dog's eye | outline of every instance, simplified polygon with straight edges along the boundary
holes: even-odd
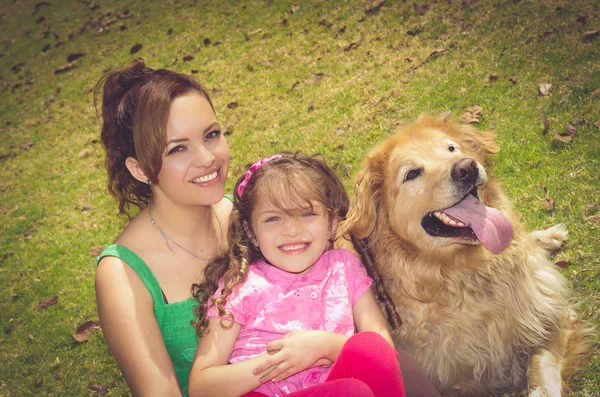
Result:
[[[415,169],[408,171],[405,176],[403,182],[406,182],[416,178],[420,176],[422,172],[422,170],[420,169]]]
[[[448,146],[448,150],[451,152],[454,152],[456,149],[455,145],[451,144]]]

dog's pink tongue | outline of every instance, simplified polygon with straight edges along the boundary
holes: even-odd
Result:
[[[464,223],[471,228],[481,243],[491,252],[498,254],[508,247],[513,237],[513,229],[511,223],[499,210],[486,206],[472,195],[468,195],[467,197],[456,205],[443,211],[443,212]]]

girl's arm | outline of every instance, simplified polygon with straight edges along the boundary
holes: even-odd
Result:
[[[389,324],[380,307],[372,291],[369,289],[355,303],[353,307],[353,312],[354,320],[358,332],[370,331],[378,333],[394,348],[394,344],[390,332]]]
[[[266,354],[235,364],[229,364],[229,359],[233,350],[235,342],[241,330],[241,325],[234,323],[230,329],[224,329],[220,324],[220,318],[209,318],[209,333],[201,337],[199,345],[195,355],[190,376],[188,392],[190,397],[203,396],[236,397],[247,393],[255,389],[261,384],[259,380],[261,374],[253,375],[253,369],[257,366],[262,364],[270,355]],[[270,365],[264,368],[270,369]]]
[[[96,271],[96,299],[101,326],[108,346],[127,382],[133,396],[182,396],[178,380],[154,314],[152,298],[136,272],[120,259],[113,257],[106,257],[101,260]]]

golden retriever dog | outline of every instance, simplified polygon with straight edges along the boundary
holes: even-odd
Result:
[[[562,225],[528,234],[492,173],[490,166],[491,156],[499,150],[491,133],[480,131],[469,125],[459,125],[443,115],[436,118],[422,117],[415,123],[402,127],[368,154],[358,174],[347,220],[340,226],[340,233],[352,236],[357,251],[374,259],[369,270],[379,284],[378,297],[388,298],[388,318],[395,310],[403,323],[392,332],[397,346],[410,352],[443,396],[488,396],[527,389],[530,396],[559,396],[568,389],[566,382],[573,373],[581,369],[592,349],[594,329],[575,315],[567,281],[549,260],[549,255],[561,247],[568,234]]]

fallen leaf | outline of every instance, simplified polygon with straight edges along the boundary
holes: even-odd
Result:
[[[100,329],[100,324],[95,321],[86,321],[78,327],[76,333],[71,336],[78,342],[81,343],[87,340],[90,336],[92,334]]]
[[[544,96],[545,96],[549,95],[549,91],[552,86],[552,84],[542,83],[538,85],[539,95]]]
[[[568,135],[563,135],[559,134],[556,130],[553,130],[552,132],[554,139],[555,139],[561,142],[566,143],[570,142],[572,139],[572,137]]]
[[[35,380],[34,386],[37,388],[41,387],[42,386],[44,382],[44,378],[42,377],[43,378],[39,378]]]
[[[513,84],[515,84],[519,81],[515,78],[511,77],[508,81]]]
[[[415,3],[413,3],[413,5],[416,15],[421,16],[425,14],[429,9],[429,5],[427,4],[425,4],[421,6]]]
[[[29,151],[32,148],[33,144],[32,142],[28,142],[30,143],[23,144],[19,146],[19,148],[25,151]]]
[[[232,101],[227,104],[227,108],[232,109],[234,109],[238,107],[238,102],[236,101]]]
[[[35,227],[33,227],[29,229],[24,233],[24,238],[27,240],[29,240],[33,238],[33,233],[37,232],[37,228]]]
[[[600,120],[596,122],[593,124],[599,128],[600,128]]]
[[[576,21],[583,25],[585,25],[585,24],[587,20],[585,15],[581,15],[576,18]]]
[[[568,136],[575,137],[576,135],[577,130],[575,126],[570,123],[567,125],[566,132],[566,133]]]
[[[36,38],[42,40],[40,39],[45,39],[49,36],[50,32],[51,31],[45,31],[41,33],[40,32],[37,36],[36,34]]]
[[[596,28],[585,32],[583,33],[584,35],[584,39],[589,40],[597,36],[600,31],[600,28]]]
[[[288,24],[288,17],[287,16],[283,17],[280,21],[280,23],[279,23],[281,27],[286,27]]]
[[[482,109],[480,106],[476,105],[467,109],[467,112],[463,114],[460,118],[460,122],[467,124],[474,123],[478,123],[481,121],[482,115]]]
[[[110,388],[114,387],[114,384],[109,384],[109,385],[101,383],[90,385],[87,387],[92,391],[93,391],[96,396],[103,396],[107,394]]]
[[[86,149],[82,149],[78,154],[78,158],[83,159],[83,158],[87,158],[92,152],[92,149],[90,148],[84,148]]]
[[[499,76],[497,75],[490,75],[489,78],[489,82],[492,83],[496,82],[498,80]]]
[[[377,0],[369,4],[365,7],[365,12],[368,13],[373,13],[378,11],[385,2],[385,0]]]
[[[50,3],[45,1],[41,2],[35,3],[34,10],[33,14],[37,13],[42,7],[46,6],[50,6]]]
[[[223,135],[228,136],[234,133],[234,124],[230,123],[226,123],[222,130]]]
[[[50,44],[45,44],[41,51],[44,53],[48,51],[51,47]]]
[[[310,112],[314,110],[314,104],[313,102],[309,102],[307,106],[307,112]]]
[[[101,245],[99,245],[91,247],[88,253],[93,256],[98,256],[104,249],[105,248]]]
[[[315,84],[319,82],[323,79],[324,75],[324,73],[315,73],[311,78],[309,82],[311,84]]]
[[[546,115],[542,115],[542,120],[544,128],[542,133],[545,135],[548,131],[550,123],[549,122]]]
[[[132,12],[128,9],[125,10],[117,13],[117,17],[120,19],[125,19],[129,18],[133,16]]]
[[[130,54],[134,54],[138,52],[142,49],[142,44],[138,44],[140,43],[133,45],[130,50]]]
[[[25,66],[25,63],[17,63],[11,67],[11,71],[16,74],[20,72],[22,67]]]
[[[167,32],[167,35],[170,35],[174,32],[172,28],[169,28]]]
[[[81,209],[82,212],[89,211],[93,208],[89,206],[83,206]]]
[[[38,19],[37,21],[36,19],[36,24],[39,24],[47,20],[46,19],[44,16],[40,16]]]
[[[555,201],[554,197],[549,199],[544,199],[544,205],[548,211],[550,211],[554,209]]]
[[[61,74],[73,69],[77,67],[77,63],[75,62],[71,62],[62,66],[54,71],[55,74]]]
[[[70,54],[67,58],[67,62],[70,63],[84,56],[86,54],[80,53],[73,53],[75,54]]]
[[[262,32],[263,29],[261,28],[259,28],[253,31],[249,32],[248,31],[248,35],[251,36],[259,33]]]
[[[187,55],[183,57],[183,61],[186,62],[193,60],[194,60],[194,57],[191,55]]]
[[[351,43],[343,47],[343,51],[346,51],[344,52],[351,50],[360,46],[360,41],[354,41],[356,42],[351,42]]]
[[[326,12],[322,14],[318,21],[318,24],[323,24],[325,23],[328,16],[328,13]]]
[[[58,298],[57,296],[53,296],[53,297],[47,299],[39,303],[38,306],[39,309],[45,309],[51,306],[56,304],[58,300]]]
[[[565,261],[559,261],[555,263],[556,266],[560,268],[567,268],[571,266],[571,264],[569,262]]]
[[[298,10],[299,12],[300,6],[296,4],[295,3],[292,7],[291,12],[291,14],[293,14],[297,12]]]
[[[344,132],[344,128],[342,127],[338,127],[336,131],[336,136],[339,136],[343,134]]]
[[[192,73],[190,74],[195,74],[199,73],[199,71],[194,69],[193,68],[190,72]]]
[[[294,91],[299,90],[303,87],[302,86],[299,81],[295,81],[297,82],[294,82],[290,89],[290,91]]]
[[[205,46],[209,46],[211,43],[211,42],[210,38],[205,38],[203,41],[203,43]]]

